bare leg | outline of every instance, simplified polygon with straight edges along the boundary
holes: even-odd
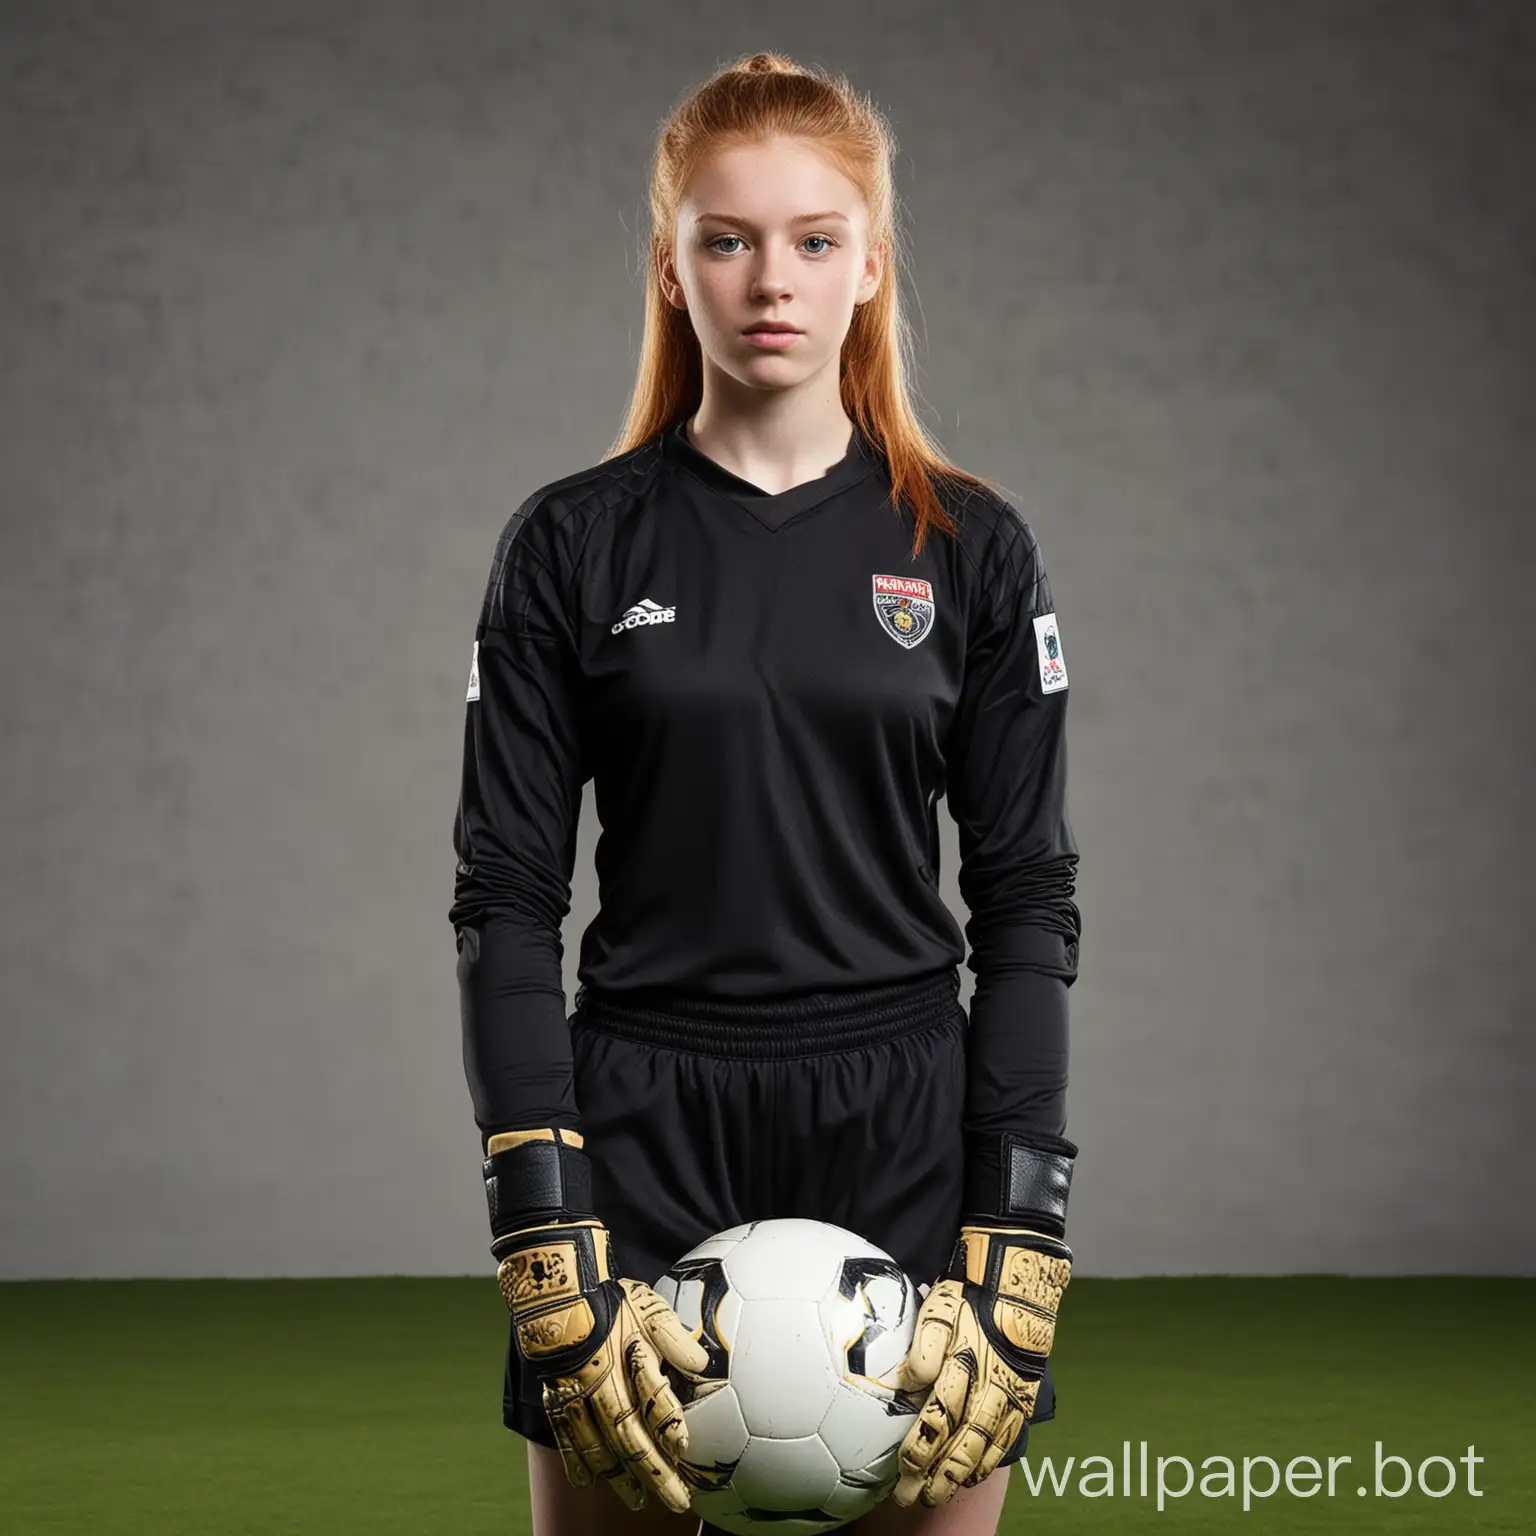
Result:
[[[607,1486],[576,1488],[569,1483],[559,1451],[530,1440],[527,1446],[533,1536],[697,1536],[701,1521],[693,1513],[674,1514],[650,1494],[643,1509],[631,1512]]]
[[[919,1504],[904,1509],[888,1500],[842,1529],[857,1536],[995,1536],[1006,1494],[1010,1468],[1002,1466],[976,1487],[958,1490],[947,1505],[931,1510]]]
[[[559,1452],[530,1440],[528,1458],[533,1536],[654,1536],[698,1536],[702,1526],[696,1514],[675,1514],[650,1497],[642,1511],[628,1511],[608,1487],[576,1488],[568,1482]],[[857,1536],[995,1536],[1006,1494],[1010,1468],[999,1468],[978,1487],[959,1490],[947,1506],[932,1510],[919,1505],[904,1510],[888,1501],[842,1529]]]

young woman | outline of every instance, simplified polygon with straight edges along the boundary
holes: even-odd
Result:
[[[1068,989],[1078,970],[1077,849],[1065,810],[1067,677],[1040,545],[1017,509],[934,451],[906,394],[889,128],[848,82],[758,53],[702,84],[663,125],[652,170],[652,252],[640,376],[625,429],[607,460],[535,491],[503,528],[474,637],[451,920],[457,933],[466,1072],[480,1132],[498,1278],[512,1313],[502,1416],[528,1442],[535,1536],[695,1531],[680,1462],[687,1431],[668,1373],[699,1372],[708,1357],[650,1284],[704,1237],[748,1219],[801,1215],[848,1227],[890,1251],[927,1290],[904,1382],[926,1406],[905,1442],[894,1496],[847,1530],[990,1536],[1029,1426],[1055,1410],[1048,1355],[1072,1256],[1063,1239],[1074,1146],[1064,1138]],[[600,913],[583,934],[575,1011],[566,1019],[561,962],[582,784],[595,780]],[[936,800],[944,794],[957,823],[975,990],[968,1017],[958,1000],[962,934],[939,894]]]

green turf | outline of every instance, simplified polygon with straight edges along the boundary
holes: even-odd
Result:
[[[0,1533],[442,1533],[517,1536],[528,1531],[522,1444],[498,1423],[506,1316],[491,1279],[376,1279],[319,1281],[69,1282],[0,1285]],[[1060,1418],[1032,1432],[1030,1462],[1108,1455],[1120,1475],[1122,1441],[1161,1456],[1226,1457],[1353,1457],[1339,1472],[1334,1497],[1276,1494],[1243,1512],[1240,1498],[1185,1497],[1158,1513],[1154,1494],[1085,1498],[1074,1469],[1068,1492],[1031,1497],[1015,1469],[1002,1531],[1477,1532],[1536,1532],[1536,1418],[1530,1390],[1536,1358],[1536,1281],[1513,1279],[1437,1278],[1358,1280],[1332,1278],[1075,1281],[1068,1293],[1054,1363],[1061,1389]],[[1413,1462],[1477,1449],[1479,1499],[1467,1495],[1465,1464],[1451,1496],[1360,1497],[1377,1441]],[[614,1531],[623,1533],[626,1514],[615,1502]]]

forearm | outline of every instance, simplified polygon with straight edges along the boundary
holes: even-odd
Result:
[[[490,913],[460,927],[458,967],[465,1075],[483,1145],[496,1133],[538,1127],[581,1127],[574,1093],[570,1038],[561,976],[558,933],[507,916]]]
[[[1060,1135],[1065,1132],[1069,1058],[1069,988],[1060,978],[1029,969],[1016,968],[1002,973],[995,969],[979,976],[970,1006],[965,1123],[967,1133],[1029,1131]]]

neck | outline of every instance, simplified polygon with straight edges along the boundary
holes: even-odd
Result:
[[[835,391],[788,390],[775,392],[710,390],[708,379],[698,411],[684,425],[689,442],[731,472],[773,494],[818,477],[847,454],[854,425]]]

